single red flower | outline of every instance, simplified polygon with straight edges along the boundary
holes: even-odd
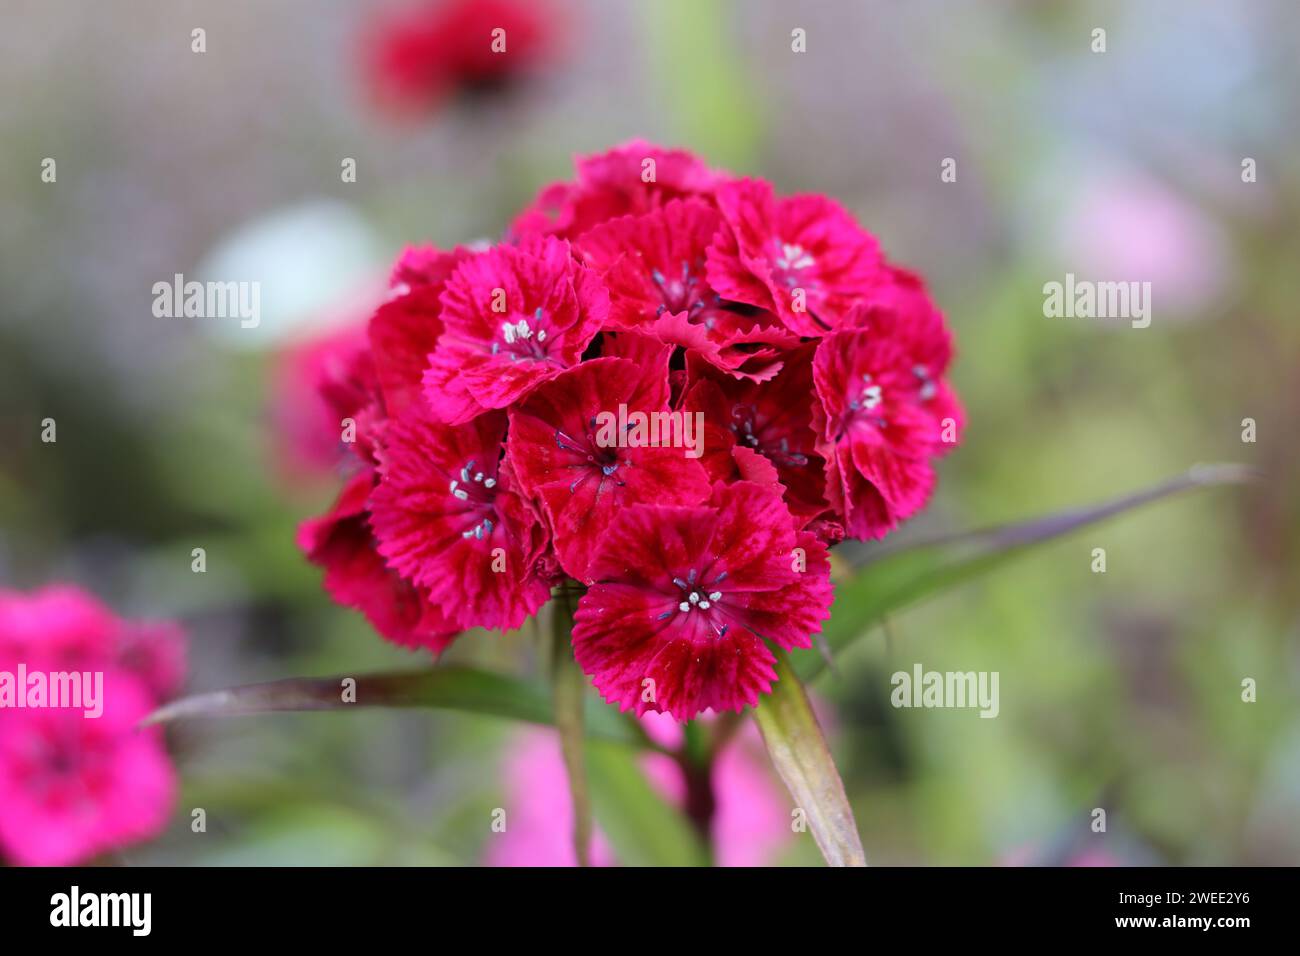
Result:
[[[463,261],[449,280],[442,295],[444,329],[423,380],[432,415],[449,424],[462,424],[486,409],[502,409],[523,398],[532,389],[580,361],[584,350],[608,319],[609,296],[596,274],[573,259],[568,242],[547,237],[518,247],[502,245]]]
[[[953,392],[942,379],[951,356],[950,339],[942,319],[915,277],[901,272],[882,300],[889,304],[859,307],[850,314],[843,327],[819,342],[812,367],[818,402],[814,407],[814,426],[819,434],[818,449],[827,461],[827,497],[851,538],[880,538],[923,507],[936,481],[931,460],[957,443],[962,414]]]
[[[621,445],[629,437],[602,426],[602,413],[617,419],[621,405],[628,414],[663,415],[662,422],[669,422],[668,349],[660,346],[658,358],[640,366],[622,358],[609,357],[590,360],[544,384],[510,413],[509,459],[525,492],[540,499],[552,528],[558,561],[568,574],[581,581],[589,581],[588,566],[612,520],[621,509],[638,502],[682,504],[703,502],[710,494],[704,470],[683,448]],[[677,436],[698,441],[692,418],[689,436],[679,429]],[[601,444],[612,437],[621,444]]]
[[[545,556],[550,537],[532,503],[520,494],[517,480],[503,458],[506,414],[490,413],[458,427],[431,422],[417,408],[385,427],[381,448],[381,480],[370,497],[371,523],[387,565],[424,593],[452,621],[462,628],[477,626],[503,630],[518,627],[551,596]]]
[[[950,420],[954,423],[950,440],[941,438],[936,454],[946,454],[958,445],[965,418],[960,402],[945,377],[953,356],[952,338],[942,313],[932,299],[921,277],[907,270],[890,265],[888,283],[874,294],[869,302],[855,307],[846,320],[846,326],[866,328],[881,337],[895,338],[902,346],[912,363],[917,398],[936,421],[943,423]]]
[[[774,658],[765,641],[786,649],[811,646],[811,637],[829,615],[832,594],[826,550],[811,534],[795,531],[793,521],[776,488],[741,481],[715,485],[711,502],[697,506],[632,505],[619,513],[598,547],[589,572],[595,582],[579,602],[573,632],[574,656],[606,700],[627,710],[667,712],[685,721],[708,709],[738,711],[757,702],[775,681]]]
[[[715,191],[718,207],[729,228],[720,230],[708,257],[708,280],[722,296],[775,312],[789,329],[803,336],[819,337],[837,326],[852,306],[888,279],[877,243],[840,205],[822,195],[798,195],[778,200],[770,183],[761,180],[743,179],[719,185]]]

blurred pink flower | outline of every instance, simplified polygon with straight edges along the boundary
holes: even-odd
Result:
[[[280,470],[288,479],[335,475],[345,457],[340,421],[350,410],[331,398],[348,379],[357,357],[368,347],[367,328],[368,312],[360,309],[356,322],[341,328],[335,328],[290,345],[275,358],[271,374],[271,393],[268,409],[272,420],[275,457]]]
[[[1216,223],[1191,201],[1154,178],[1134,173],[1121,173],[1094,180],[1080,189],[1063,223],[1061,252],[1070,269],[1081,277],[1096,281],[1150,281],[1155,308],[1185,314],[1204,310],[1224,290],[1230,268],[1222,234]]]
[[[135,724],[178,688],[185,670],[180,631],[170,624],[134,624],[120,620],[93,598],[74,588],[57,585],[28,595],[0,590],[0,671],[15,676],[21,664],[27,673],[77,671],[102,674],[100,717],[87,716],[86,708],[0,707],[0,856],[18,865],[69,865],[156,835],[166,824],[176,793],[175,775],[158,729],[138,730]]]
[[[575,866],[572,838],[573,819],[567,779],[557,735],[551,730],[532,730],[519,735],[507,752],[504,764],[507,798],[507,826],[503,833],[493,834],[486,851],[486,863],[495,866]],[[711,827],[717,865],[742,867],[771,864],[792,837],[786,797],[763,757],[757,732],[749,722],[715,761],[713,780],[715,811]],[[641,760],[651,785],[668,800],[680,806],[685,801],[685,782],[678,764],[665,754],[651,753]],[[667,714],[648,713],[640,719],[651,739],[668,748],[680,746],[683,728]],[[593,866],[617,865],[617,860],[604,835],[597,829],[592,842],[591,855]]]

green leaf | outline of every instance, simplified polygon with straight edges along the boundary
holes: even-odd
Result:
[[[447,665],[424,671],[376,674],[351,678],[347,675],[323,678],[291,679],[242,686],[183,698],[166,705],[151,714],[143,723],[150,724],[201,717],[227,717],[286,711],[345,710],[358,707],[402,707],[448,709],[549,725],[554,724],[554,707],[550,692],[541,684],[464,666]],[[590,698],[586,702],[585,725],[589,735],[601,739],[644,747],[648,740],[612,708]],[[356,679],[356,703],[343,702],[343,680]]]
[[[850,579],[838,582],[831,618],[822,631],[829,651],[840,651],[895,611],[988,572],[1032,548],[1085,527],[1188,490],[1247,482],[1255,476],[1252,470],[1238,464],[1197,465],[1187,473],[1149,489],[1094,506],[1074,509],[1001,527],[947,536],[886,551],[861,564]],[[817,651],[801,651],[796,653],[795,670],[806,681],[824,670],[825,660]]]
[[[706,866],[708,855],[703,843],[686,817],[668,802],[651,786],[636,754],[627,748],[593,740],[587,746],[587,767],[596,817],[620,864],[626,866]]]
[[[865,866],[866,862],[852,811],[835,764],[802,685],[784,651],[775,648],[777,681],[771,694],[761,699],[754,713],[772,762],[795,802],[795,807],[804,812],[810,830],[827,863],[832,866]]]
[[[574,658],[571,641],[573,610],[570,594],[560,593],[554,598],[552,606],[552,681],[555,709],[555,724],[559,733],[562,756],[569,784],[573,811],[575,856],[580,866],[590,866],[589,850],[592,831],[592,812],[584,756],[585,731],[584,726],[584,702],[586,698],[587,680]]]

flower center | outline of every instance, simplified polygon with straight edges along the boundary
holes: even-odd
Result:
[[[917,364],[912,369],[914,376],[920,381],[919,394],[919,399],[923,402],[928,401],[934,397],[937,391],[937,386],[930,376],[927,367],[921,364]]]
[[[476,468],[477,462],[471,458],[459,472],[459,477],[452,478],[449,485],[450,494],[465,505],[464,513],[477,521],[466,530],[462,531],[462,537],[481,540],[491,535],[496,525],[490,516],[495,515],[496,479],[488,476]]]
[[[532,319],[520,318],[515,321],[506,321],[501,324],[500,341],[492,341],[490,353],[496,355],[503,351],[510,356],[511,361],[525,360],[540,361],[547,360],[549,356],[545,344],[548,334],[543,324],[544,314],[543,309],[539,307],[535,311]]]
[[[674,313],[687,312],[688,321],[694,324],[702,324],[711,330],[714,323],[711,313],[720,308],[721,296],[697,287],[701,285],[698,275],[694,274],[690,263],[684,260],[681,264],[681,275],[670,279],[657,269],[651,269],[651,278],[661,295],[662,303],[656,310],[656,316],[669,312]],[[701,270],[705,263],[702,258],[695,264]]]
[[[725,636],[730,624],[720,622],[715,615],[720,611],[725,593],[717,587],[727,578],[727,572],[723,571],[707,584],[697,569],[693,568],[684,576],[673,577],[672,582],[678,591],[676,607],[667,610],[658,615],[657,620],[666,620],[679,614],[687,615],[686,621],[695,617],[704,620],[718,637]]]
[[[844,428],[846,429],[856,421],[862,421],[883,428],[887,426],[887,421],[882,417],[884,397],[881,385],[875,382],[871,374],[862,374],[859,388],[850,383],[848,407],[844,417]]]
[[[789,466],[802,466],[808,463],[807,456],[797,451],[791,452],[789,437],[772,434],[771,422],[763,418],[754,404],[736,404],[732,410],[732,421],[729,427],[736,437],[737,442],[757,451],[777,464]]]
[[[808,285],[808,277],[799,275],[802,271],[814,268],[816,264],[815,258],[800,245],[773,240],[773,249],[770,255],[774,277],[788,286]]]
[[[597,426],[597,419],[593,417],[588,420],[588,430],[576,439],[557,427],[555,434],[556,445],[561,450],[569,453],[577,459],[564,467],[580,470],[580,474],[571,482],[569,491],[573,493],[590,478],[596,477],[600,483],[596,490],[599,495],[605,481],[612,481],[616,487],[624,487],[625,481],[617,475],[621,466],[630,466],[630,460],[620,460],[618,447],[602,447],[595,442],[594,432]]]
[[[100,740],[73,732],[60,730],[44,733],[35,740],[26,760],[20,764],[19,771],[25,778],[25,786],[38,800],[71,803],[92,800],[102,786],[110,757]]]

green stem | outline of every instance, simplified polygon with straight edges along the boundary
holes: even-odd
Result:
[[[571,593],[562,590],[554,598],[552,604],[552,674],[554,693],[555,721],[560,737],[563,759],[569,781],[573,808],[575,853],[580,866],[590,866],[589,852],[592,830],[592,811],[585,764],[584,708],[586,692],[586,678],[574,659],[571,643],[574,608]]]

